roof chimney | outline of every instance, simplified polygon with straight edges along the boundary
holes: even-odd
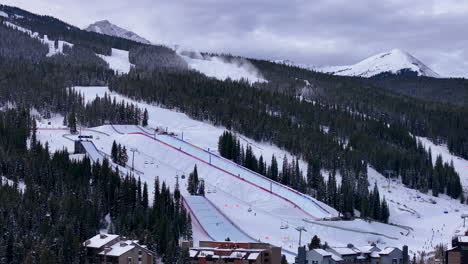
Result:
[[[103,239],[107,238],[107,235],[105,234],[100,234],[100,238]]]

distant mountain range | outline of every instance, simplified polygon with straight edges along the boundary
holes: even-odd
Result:
[[[393,49],[393,50],[375,55],[361,61],[353,65],[341,66],[335,66],[317,67],[313,70],[337,75],[348,76],[371,77],[383,74],[410,74],[419,76],[436,77],[436,78],[441,76],[419,60],[407,52],[397,49]]]
[[[343,76],[370,77],[385,75],[405,75],[422,76],[438,78],[442,77],[419,60],[407,52],[399,49],[394,49],[390,51],[377,54],[352,65],[338,66],[318,66],[302,64],[297,64],[291,61],[276,61],[276,62],[295,66],[320,72]]]
[[[135,41],[146,44],[151,44],[151,42],[144,38],[133,32],[120,27],[111,23],[107,20],[103,20],[94,23],[85,28],[86,31],[90,31],[98,33],[112,36],[119,37]]]

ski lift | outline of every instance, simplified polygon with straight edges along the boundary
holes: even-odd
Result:
[[[145,164],[148,164],[148,161],[145,161]]]
[[[151,161],[151,164],[154,164],[154,161]]]
[[[285,223],[282,222],[280,228],[281,229],[288,229],[289,227],[287,222]]]
[[[252,212],[252,209],[250,208],[249,207],[248,212]]]

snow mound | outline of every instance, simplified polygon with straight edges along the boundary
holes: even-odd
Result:
[[[397,49],[393,49],[393,50],[375,55],[359,62],[353,65],[343,66],[335,66],[317,67],[313,70],[337,75],[348,76],[371,77],[379,74],[386,73],[398,74],[407,71],[415,72],[419,76],[436,77],[436,78],[441,76],[428,67],[415,57],[404,51]]]
[[[107,56],[98,54],[99,58],[100,57],[108,63],[110,68],[117,72],[119,74],[128,74],[130,71],[131,67],[134,65],[130,63],[129,58],[129,53],[128,51],[116,49],[112,48],[112,52],[110,56]]]
[[[107,20],[103,20],[90,25],[86,28],[84,30],[112,36],[123,38],[142,43],[147,44],[151,44],[151,42],[133,32],[127,30],[115,25],[111,23]]]

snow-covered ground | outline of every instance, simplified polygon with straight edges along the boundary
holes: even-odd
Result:
[[[409,245],[410,249],[419,250],[432,251],[435,246],[440,243],[450,244],[452,235],[463,232],[461,214],[468,211],[468,206],[465,204],[461,204],[459,200],[452,199],[446,195],[432,196],[430,192],[428,194],[424,194],[416,190],[407,188],[397,180],[395,181],[390,181],[373,169],[368,167],[369,188],[372,189],[376,181],[380,191],[380,195],[385,197],[389,205],[390,211],[390,222],[396,224],[408,227],[412,229],[408,235],[402,236],[401,241]]]
[[[421,141],[426,149],[428,150],[430,149],[432,153],[433,165],[436,162],[437,156],[441,155],[443,161],[449,164],[453,161],[454,167],[460,177],[460,180],[465,192],[468,192],[468,160],[462,158],[452,154],[448,149],[446,145],[437,145],[428,139],[423,137],[417,137],[417,139]]]
[[[281,246],[287,250],[296,251],[298,243],[298,233],[294,227],[305,226],[307,230],[303,235],[302,242],[309,241],[313,235],[318,235],[323,240],[334,246],[345,246],[349,243],[359,246],[375,242],[381,246],[400,246],[407,244],[412,252],[423,250],[429,251],[438,243],[449,243],[452,234],[462,231],[460,213],[468,211],[468,207],[444,195],[433,197],[405,187],[397,181],[388,183],[387,179],[371,168],[368,169],[370,189],[376,181],[382,194],[388,200],[391,214],[390,222],[403,226],[386,225],[379,223],[369,223],[361,220],[349,221],[316,221],[306,214],[286,201],[225,172],[209,164],[207,150],[216,153],[218,137],[225,129],[191,119],[184,114],[149,104],[134,101],[109,91],[106,87],[76,87],[85,97],[86,102],[94,99],[96,95],[103,96],[105,92],[119,100],[124,100],[138,104],[142,108],[147,108],[149,113],[149,127],[162,127],[174,132],[190,144],[194,144],[193,149],[181,141],[162,135],[155,135],[161,142],[154,140],[143,132],[152,133],[151,129],[132,126],[103,126],[82,130],[83,134],[93,135],[93,141],[101,153],[110,153],[111,144],[115,140],[129,149],[133,147],[139,149],[135,154],[135,168],[142,172],[136,175],[152,189],[156,176],[170,186],[175,186],[177,175],[183,197],[189,196],[186,190],[188,175],[197,164],[199,175],[206,181],[206,198],[214,207],[218,209],[243,232],[252,238]],[[70,152],[73,146],[68,145],[71,141],[62,137],[69,131],[57,128],[62,126],[60,117],[55,117],[48,126],[48,120],[41,120],[38,126],[50,129],[38,131],[38,140],[49,142],[51,150],[70,146]],[[269,159],[273,153],[278,157],[288,153],[270,144],[256,142],[239,135],[244,144],[249,141],[257,155],[261,154]],[[212,229],[213,225],[193,222],[194,241],[210,239],[211,234],[219,234],[220,229]],[[433,155],[445,149],[431,146]],[[230,171],[230,164],[213,164]],[[291,261],[294,256],[285,252]],[[463,164],[455,169],[462,169]],[[451,159],[458,160],[454,155]]]
[[[180,55],[188,64],[190,68],[200,72],[210,77],[213,77],[220,80],[225,80],[229,78],[233,80],[240,80],[242,79],[247,80],[251,83],[258,82],[266,82],[266,81],[261,74],[251,63],[246,60],[237,59],[232,62],[227,62],[221,57],[213,56],[208,58],[204,58],[200,56],[197,58],[193,58],[186,56]]]
[[[112,48],[112,52],[110,56],[103,55],[99,54],[96,54],[108,63],[110,68],[119,74],[126,74],[130,72],[130,70],[133,66],[134,65],[129,62],[129,53],[128,51]]]
[[[359,245],[365,245],[371,242],[385,243],[387,245],[399,245],[395,237],[400,237],[407,230],[397,227],[361,221],[355,222],[356,226],[350,226],[344,229],[339,223],[334,226],[331,221],[316,222],[307,214],[290,203],[237,177],[229,175],[221,170],[188,155],[182,154],[180,150],[166,145],[140,134],[127,134],[136,126],[116,126],[116,130],[108,125],[81,131],[87,135],[93,135],[93,141],[100,151],[109,153],[113,139],[129,148],[137,148],[138,150],[135,154],[135,168],[143,173],[135,175],[148,184],[151,191],[154,185],[154,181],[157,176],[169,186],[174,186],[178,175],[182,195],[187,197],[187,176],[193,169],[194,165],[197,165],[199,174],[206,182],[206,196],[209,201],[250,237],[281,246],[290,251],[295,251],[298,244],[298,234],[294,227],[306,226],[308,232],[303,235],[303,241],[309,241],[315,233],[332,245],[345,245],[350,242]],[[202,239],[195,236],[195,240],[206,239],[203,229],[207,230],[210,235],[215,234],[220,237],[219,229],[213,230],[213,225],[206,224],[201,228],[194,225],[194,236],[202,235]],[[55,133],[56,138],[62,138],[69,131],[58,129],[53,130],[43,130],[47,133]],[[50,139],[50,137],[44,137],[41,129],[37,139],[42,141]],[[58,145],[60,141],[49,142],[50,145]],[[291,260],[294,256],[286,252]],[[59,145],[52,147],[60,149]]]
[[[128,98],[117,93],[110,92],[108,87],[75,87],[74,89],[82,93],[86,102],[94,100],[96,96],[103,97],[107,93],[112,99],[114,98],[119,102],[124,99],[127,102],[136,104],[141,108],[147,108],[149,115],[149,127],[153,128],[160,127],[176,134],[181,138],[205,149],[218,154],[218,139],[227,128],[219,126],[215,126],[207,122],[203,122],[192,119],[185,114],[155,105],[137,101]],[[269,165],[274,154],[280,164],[285,154],[289,161],[293,160],[293,155],[286,151],[281,149],[274,145],[266,142],[258,142],[239,134],[238,137],[244,146],[250,145],[253,151],[258,158],[261,154]],[[307,164],[301,160],[300,165],[301,170],[306,172]]]

